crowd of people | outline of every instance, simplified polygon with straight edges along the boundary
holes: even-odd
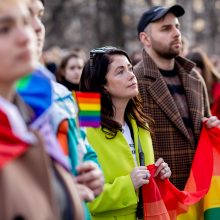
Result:
[[[153,177],[164,181],[168,179],[178,190],[184,190],[190,172],[203,124],[208,128],[220,127],[220,74],[201,48],[192,47],[183,55],[182,39],[178,18],[185,14],[184,8],[178,4],[170,7],[155,6],[143,13],[137,25],[138,37],[143,49],[130,58],[127,52],[114,46],[103,46],[91,50],[89,55],[78,49],[66,51],[54,61],[44,54],[45,27],[42,21],[44,13],[44,0],[5,0],[0,2],[0,161],[0,220],[24,219],[31,220],[61,219],[66,220],[74,219],[114,220],[136,220],[138,213],[143,211],[139,205],[142,201],[141,188],[150,182],[152,177],[146,165],[155,164],[156,170]],[[101,127],[79,128],[77,101],[73,95],[74,91],[99,93],[101,97]]]

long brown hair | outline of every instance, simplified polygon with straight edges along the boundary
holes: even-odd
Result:
[[[121,124],[113,120],[115,112],[115,107],[112,102],[110,94],[105,90],[104,86],[107,83],[106,78],[109,68],[109,66],[113,61],[112,57],[115,55],[121,55],[126,56],[130,63],[132,62],[126,52],[118,48],[110,47],[110,49],[103,50],[103,53],[100,52],[101,47],[97,49],[98,53],[94,53],[90,59],[85,65],[82,74],[80,82],[80,90],[83,91],[97,92],[101,93],[101,124],[103,132],[106,134],[106,138],[113,138],[116,136],[117,132],[122,130]],[[135,119],[137,123],[137,125],[151,132],[151,131],[148,125],[152,125],[153,121],[152,119],[144,114],[143,107],[139,95],[129,100],[125,111],[127,116],[129,116]]]
[[[212,96],[212,92],[213,84],[220,81],[220,75],[215,68],[211,61],[208,57],[206,53],[200,48],[193,48],[192,51],[187,54],[186,58],[187,58],[196,63],[197,67],[201,69],[201,74],[206,84],[209,96],[210,103],[212,103],[214,101]]]
[[[57,82],[62,83],[64,80],[65,70],[68,63],[71,58],[79,58],[81,59],[79,55],[78,54],[74,52],[72,52],[68,53],[66,56],[65,55],[62,59],[59,66],[58,67],[57,71],[56,72],[56,76]]]

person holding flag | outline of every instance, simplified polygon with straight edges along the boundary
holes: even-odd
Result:
[[[152,122],[150,118],[144,115],[141,103],[138,94],[137,80],[134,74],[130,59],[125,51],[114,47],[102,47],[90,51],[90,58],[84,67],[80,83],[80,91],[97,92],[101,94],[101,127],[97,128],[87,128],[87,135],[89,142],[96,151],[105,176],[105,181],[104,190],[99,197],[89,204],[90,211],[94,220],[102,220],[106,219],[110,220],[117,219],[136,220],[137,205],[139,200],[138,193],[141,186],[149,183],[150,174],[145,165],[154,163],[154,156],[149,125]],[[168,164],[164,162],[160,157],[155,164],[157,168],[155,176],[162,180],[171,177],[171,172]]]
[[[141,60],[134,68],[134,72],[137,78],[140,94],[143,101],[145,115],[151,116],[157,122],[153,126],[154,134],[152,138],[155,156],[162,156],[170,165],[172,172],[172,176],[169,180],[180,190],[186,190],[186,184],[189,179],[193,164],[195,160],[195,154],[197,150],[203,124],[207,129],[220,128],[220,120],[215,116],[211,116],[207,91],[204,81],[201,76],[195,69],[195,64],[181,56],[182,48],[182,37],[179,17],[183,16],[185,12],[184,8],[180,5],[176,4],[168,7],[161,5],[154,6],[146,10],[140,17],[137,27],[137,35],[143,47]],[[200,210],[183,218],[188,220],[202,218],[203,215],[202,206]],[[201,181],[194,183],[195,186],[200,185]],[[200,217],[196,217],[195,213],[200,215]],[[201,169],[200,166],[196,169]]]

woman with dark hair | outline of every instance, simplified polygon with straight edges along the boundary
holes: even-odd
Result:
[[[78,91],[79,89],[79,85],[80,79],[82,72],[84,64],[84,60],[83,59],[80,55],[75,52],[71,52],[65,56],[61,61],[57,71],[56,74],[57,82],[58,82],[64,85],[68,90],[73,91]]]
[[[138,94],[137,80],[134,74],[130,59],[125,51],[114,47],[104,47],[95,49],[90,52],[90,59],[86,64],[83,70],[80,83],[80,91],[100,92],[102,105],[101,112],[101,128],[87,128],[87,135],[89,141],[96,151],[103,170],[106,182],[104,188],[104,190],[96,200],[89,205],[93,219],[113,219],[125,219],[132,220],[136,219],[136,214],[138,199],[138,190],[144,184],[148,184],[150,175],[145,165],[154,163],[154,157],[151,136],[151,132],[149,126],[153,121],[143,113],[143,109]],[[155,175],[162,179],[169,178],[171,174],[170,168],[161,158],[155,163],[158,167]],[[138,156],[144,154],[145,158]]]

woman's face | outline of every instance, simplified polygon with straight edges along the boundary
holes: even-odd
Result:
[[[106,76],[107,83],[104,87],[108,92],[111,96],[112,99],[122,99],[129,100],[134,97],[138,94],[138,91],[137,80],[133,72],[133,69],[131,64],[125,55],[113,55],[112,57],[113,61],[109,66],[107,75]]]
[[[4,87],[12,84],[18,79],[32,71],[36,64],[36,40],[35,35],[32,28],[30,24],[30,16],[28,8],[25,1],[19,0],[6,0],[0,2],[0,68],[0,86]]]
[[[70,82],[75,84],[79,84],[84,64],[83,59],[75,57],[73,57],[69,59],[66,66],[64,76],[66,80]]]

